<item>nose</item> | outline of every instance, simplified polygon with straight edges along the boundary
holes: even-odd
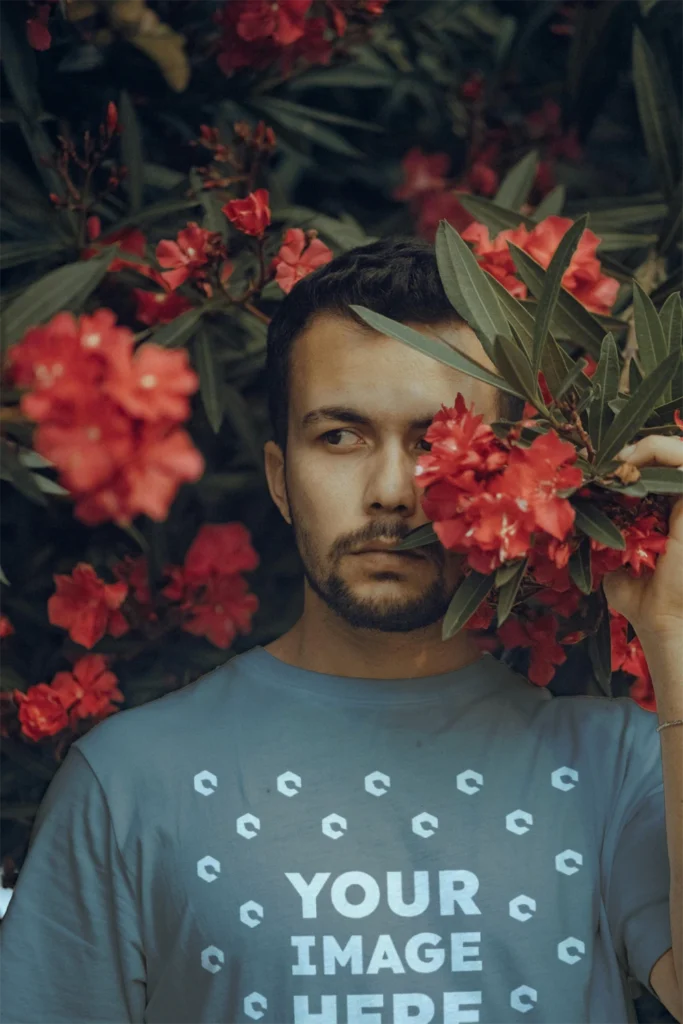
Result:
[[[420,510],[420,499],[423,492],[417,485],[415,474],[416,458],[414,452],[407,452],[401,443],[388,444],[378,453],[369,470],[366,486],[366,511],[370,514],[376,514],[380,511],[395,513],[400,513],[406,518],[413,516]]]

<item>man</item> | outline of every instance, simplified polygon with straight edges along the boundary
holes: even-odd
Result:
[[[291,629],[268,645],[254,647],[188,687],[104,721],[72,746],[41,806],[29,851],[4,924],[4,1021],[274,1022],[278,1024],[451,1024],[526,1020],[554,1024],[635,1020],[628,976],[662,998],[680,1021],[670,913],[670,873],[660,741],[654,716],[629,698],[553,697],[476,648],[464,632],[442,642],[440,624],[460,576],[459,558],[432,547],[401,555],[386,550],[425,521],[413,472],[430,419],[460,391],[491,421],[500,411],[495,390],[366,327],[347,308],[359,303],[415,326],[485,361],[476,338],[454,313],[443,292],[430,246],[388,241],[353,250],[301,281],[283,302],[268,331],[268,369],[273,437],[264,448],[271,497],[293,529],[305,572],[303,613]]]

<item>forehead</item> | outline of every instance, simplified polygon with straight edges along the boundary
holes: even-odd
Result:
[[[394,339],[362,327],[350,318],[328,315],[317,315],[297,338],[292,348],[290,370],[290,423],[299,430],[305,415],[318,407],[328,405],[347,405],[383,422],[403,423],[438,411],[441,404],[452,405],[458,391],[481,412],[495,416],[498,391]],[[432,325],[409,324],[424,333],[440,338],[488,367],[494,369],[474,333],[468,326],[451,323]]]

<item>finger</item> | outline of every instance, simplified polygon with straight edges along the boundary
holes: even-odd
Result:
[[[683,438],[660,435],[651,435],[634,444],[625,447],[618,453],[617,458],[637,466],[653,463],[664,466],[683,467]]]

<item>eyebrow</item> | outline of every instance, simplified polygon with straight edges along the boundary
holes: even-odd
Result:
[[[348,423],[369,426],[373,426],[373,420],[352,408],[344,406],[325,406],[310,411],[302,418],[302,428],[327,420],[337,420]],[[410,429],[425,429],[433,422],[434,415],[411,421]]]

